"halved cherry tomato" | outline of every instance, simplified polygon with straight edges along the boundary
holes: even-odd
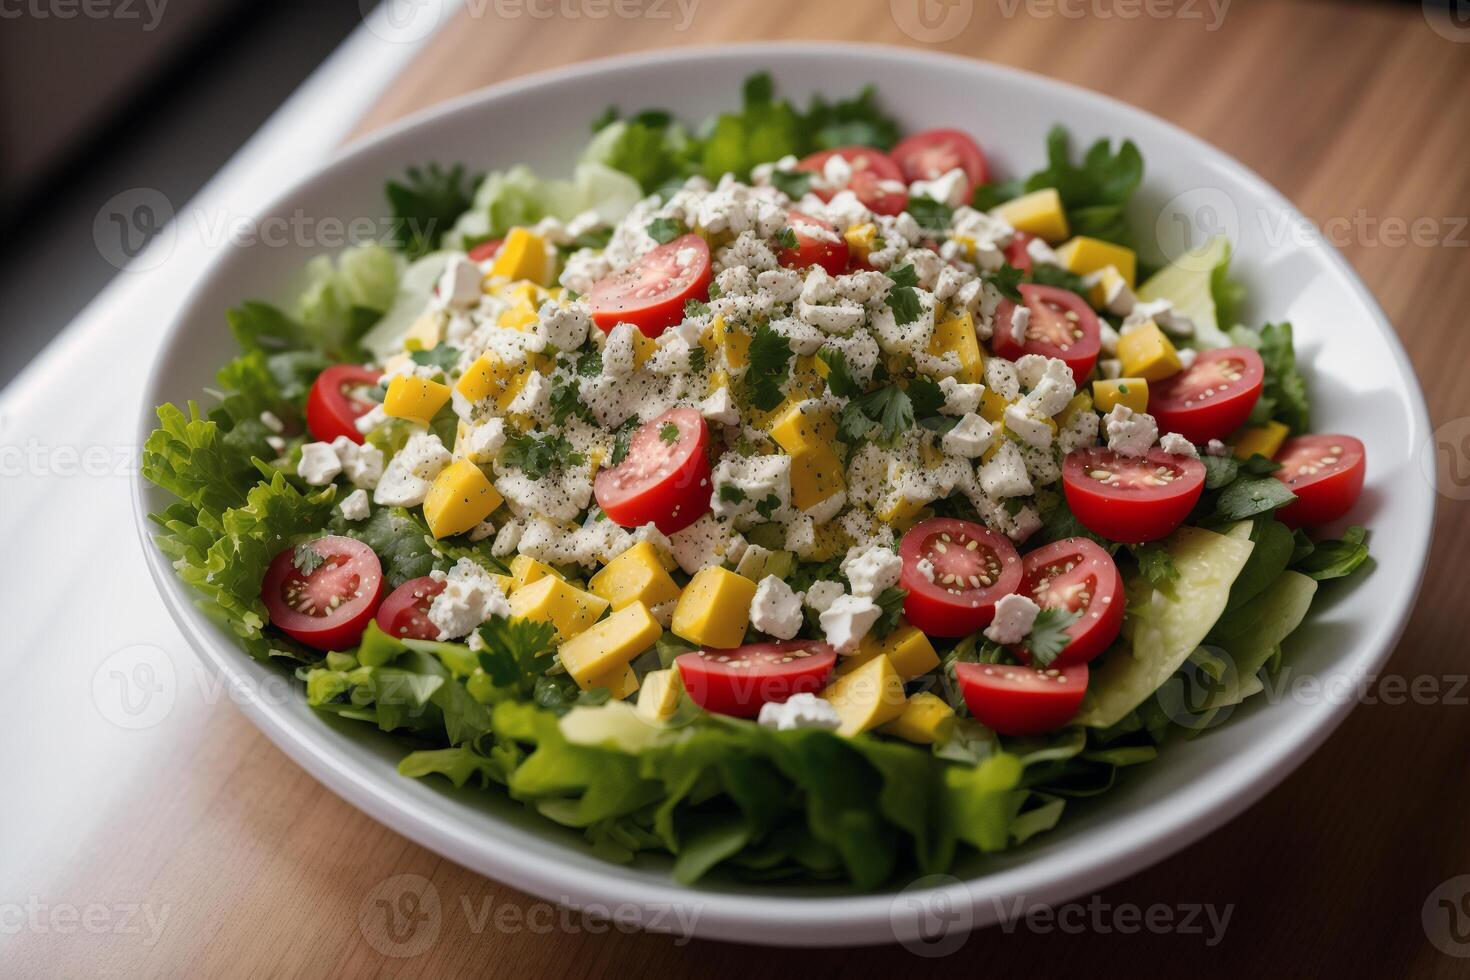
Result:
[[[1077,537],[1057,541],[1036,549],[1024,556],[1021,593],[1030,597],[1042,608],[1056,608],[1081,613],[1081,618],[1066,630],[1071,640],[1050,666],[1061,667],[1087,663],[1107,648],[1119,634],[1124,617],[1125,595],[1121,576],[1106,549],[1087,538]],[[1030,660],[1023,646],[1021,653],[1023,659]]]
[[[710,649],[680,655],[675,661],[685,689],[693,701],[707,711],[742,718],[756,717],[764,703],[785,703],[793,694],[819,691],[835,664],[836,652],[825,643],[794,640],[779,642],[751,644],[728,650]]]
[[[440,629],[426,616],[434,598],[445,589],[445,582],[429,576],[424,576],[406,582],[393,591],[383,602],[376,614],[377,625],[386,633],[395,638],[408,638],[426,640],[438,640]]]
[[[302,643],[320,650],[345,650],[357,644],[376,611],[383,588],[382,566],[371,548],[351,537],[330,535],[306,543],[303,547],[310,548],[321,560],[309,574],[303,574],[296,564],[296,548],[287,548],[272,560],[263,579],[261,595],[271,623]]]
[[[468,252],[468,259],[478,263],[487,261],[495,257],[504,243],[504,239],[491,239],[472,247]]]
[[[596,501],[609,518],[623,527],[638,527],[651,522],[667,535],[686,528],[710,509],[711,473],[707,450],[711,439],[706,422],[695,408],[675,408],[640,426],[631,437],[627,457],[616,466],[598,471],[593,485]]]
[[[1036,354],[1063,360],[1071,370],[1076,381],[1081,384],[1092,370],[1100,348],[1100,330],[1097,316],[1081,296],[1063,288],[1037,284],[1022,284],[1019,290],[1030,313],[1023,343],[1017,343],[1011,329],[1015,304],[1009,299],[1001,301],[995,312],[992,346],[997,355],[1013,361],[1026,354]]]
[[[968,180],[964,201],[969,201],[975,187],[988,181],[988,170],[985,158],[980,148],[968,134],[954,129],[933,129],[914,134],[904,139],[892,150],[891,157],[901,170],[906,181],[911,183],[917,180],[932,180],[956,168],[963,169]]]
[[[1150,383],[1148,409],[1154,416],[1161,432],[1177,432],[1198,445],[1228,435],[1245,423],[1262,391],[1264,372],[1263,361],[1256,351],[1244,346],[1201,351],[1190,367],[1162,380]]]
[[[1203,492],[1205,469],[1200,460],[1151,448],[1144,456],[1126,456],[1101,447],[1076,449],[1063,460],[1062,475],[1065,497],[1076,518],[1091,531],[1112,541],[1132,543],[1154,540],[1166,536],[1183,522]]]
[[[593,321],[606,332],[621,322],[632,323],[648,336],[656,337],[668,327],[681,321],[687,300],[706,300],[712,276],[709,247],[703,238],[692,232],[654,248],[632,265],[595,283],[587,295]]]
[[[849,247],[845,239],[832,225],[797,211],[788,211],[789,224],[796,236],[797,247],[782,250],[777,257],[781,265],[798,269],[804,269],[813,265],[819,265],[830,275],[836,276],[846,272],[849,256]]]
[[[1030,273],[1033,267],[1033,261],[1027,246],[1034,237],[1024,232],[1016,231],[1004,251],[1006,263],[1024,273]]]
[[[846,189],[851,190],[863,205],[876,214],[897,215],[907,206],[907,189],[902,172],[892,159],[878,149],[862,146],[849,146],[815,153],[799,162],[796,169],[821,174],[828,160],[834,156],[841,156],[849,165],[853,172]],[[836,189],[814,186],[811,191],[826,202],[835,196]]]
[[[307,426],[312,435],[320,441],[330,442],[338,436],[344,436],[361,445],[365,436],[356,429],[355,420],[372,409],[375,403],[351,395],[353,389],[376,385],[382,377],[381,373],[361,366],[341,364],[328,367],[319,374],[309,393],[306,414]]]
[[[1345,515],[1357,501],[1364,483],[1366,454],[1362,443],[1354,437],[1335,434],[1312,434],[1289,439],[1274,458],[1282,467],[1274,474],[1297,496],[1297,500],[1276,512],[1276,517],[1290,526],[1315,526],[1330,523]]]
[[[961,662],[955,665],[955,673],[967,706],[977,721],[1002,735],[1019,736],[1044,734],[1065,726],[1079,710],[1087,688],[1089,673],[1086,664],[1041,669],[1012,665]]]
[[[1007,538],[977,523],[950,518],[935,518],[916,524],[902,539],[899,551],[902,562],[900,586],[907,591],[903,612],[910,623],[930,636],[965,637],[993,621],[996,603],[1002,596],[1015,592],[1021,583],[1022,566],[1016,549]],[[927,560],[933,571],[932,580],[920,567],[921,560]]]

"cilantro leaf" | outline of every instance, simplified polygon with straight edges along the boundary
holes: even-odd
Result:
[[[908,591],[897,587],[890,587],[883,590],[874,600],[881,610],[881,614],[872,627],[872,632],[880,639],[886,638],[897,626],[902,615],[904,602]]]
[[[602,370],[603,364],[601,352],[594,349],[589,349],[578,355],[576,362],[576,372],[579,376],[588,377],[599,375]]]
[[[690,318],[709,315],[711,311],[710,307],[705,303],[694,299],[691,299],[686,302],[684,309],[684,317]]]
[[[817,356],[828,368],[826,382],[829,390],[838,397],[852,398],[863,394],[863,387],[852,377],[845,352],[836,348],[824,347],[818,351]]]
[[[565,436],[549,434],[543,435],[518,434],[508,437],[499,457],[504,465],[522,469],[530,479],[540,479],[564,465],[580,465],[584,460],[583,455],[574,451]]]
[[[314,542],[305,542],[296,546],[293,552],[293,566],[304,576],[309,577],[326,561],[326,557],[317,551]]]
[[[887,275],[896,287],[912,287],[917,285],[917,275],[912,263],[889,270]]]
[[[897,384],[890,384],[850,401],[845,407],[839,420],[838,438],[850,445],[855,445],[871,437],[877,428],[876,442],[891,446],[901,434],[913,428],[916,423],[915,395],[919,398],[919,409],[926,414],[934,414],[943,402],[943,397],[936,384],[928,379],[913,379],[909,384],[913,395]]]
[[[721,483],[718,489],[719,499],[725,503],[733,503],[737,504],[743,502],[746,498],[745,492],[739,487],[733,484],[727,483]]]
[[[1081,612],[1057,607],[1049,607],[1041,610],[1024,642],[1032,664],[1037,667],[1044,668],[1050,666],[1069,643],[1072,638],[1065,631],[1081,619]]]
[[[798,200],[805,195],[810,188],[814,175],[805,171],[790,171],[777,169],[771,175],[771,184],[792,200]]]
[[[659,437],[662,442],[672,445],[678,441],[680,433],[678,426],[670,422],[666,422],[659,430]]]
[[[752,403],[761,411],[771,411],[783,400],[782,387],[788,378],[790,362],[793,356],[787,339],[773,329],[765,322],[757,326],[748,351],[748,367],[745,377]]]
[[[920,376],[909,381],[906,389],[906,393],[911,403],[914,417],[919,420],[924,420],[938,416],[941,407],[945,401],[943,392],[938,383],[931,378]]]
[[[944,232],[948,230],[953,217],[953,209],[944,203],[927,197],[910,197],[905,210],[913,216],[921,228],[935,232]]]
[[[461,163],[446,169],[436,162],[420,167],[409,167],[402,180],[388,180],[385,190],[392,212],[391,243],[411,261],[434,251],[443,235],[453,226],[458,217],[472,206],[474,191],[482,178],[469,176]]]
[[[696,375],[701,374],[706,370],[707,362],[707,350],[701,346],[696,346],[689,351],[688,358],[688,369],[690,374]]]
[[[1030,275],[1030,280],[1035,283],[1063,288],[1087,298],[1090,292],[1082,277],[1058,266],[1042,263],[1034,263]]]
[[[768,494],[764,499],[756,502],[754,506],[756,511],[762,519],[769,520],[774,512],[780,507],[781,503],[780,499],[774,494]]]
[[[422,349],[411,352],[410,357],[415,364],[436,367],[446,372],[455,366],[458,362],[460,354],[458,349],[448,343],[441,343],[431,349],[427,350]]]
[[[536,683],[553,663],[553,658],[544,655],[552,650],[556,630],[551,623],[495,617],[480,626],[478,632],[486,648],[478,653],[478,663],[496,687],[513,689],[523,697],[530,697],[535,690]]]
[[[1019,289],[1023,274],[1021,270],[1004,262],[1001,267],[993,272],[982,272],[980,278],[991,285],[1005,297],[1017,303],[1024,302]]]
[[[665,244],[687,233],[687,228],[681,220],[663,217],[652,220],[647,227],[647,234],[660,244]]]
[[[1132,247],[1133,238],[1125,213],[1129,199],[1143,179],[1143,160],[1135,144],[1125,139],[1114,154],[1109,140],[1099,139],[1086,152],[1079,167],[1071,162],[1068,131],[1058,124],[1047,136],[1048,166],[1027,178],[1023,190],[1030,192],[1050,187],[1056,189],[1061,196],[1071,232]]]
[[[1155,588],[1164,588],[1179,578],[1179,572],[1167,550],[1155,544],[1143,543],[1128,546],[1130,551],[1137,562],[1141,572]]]
[[[798,242],[797,235],[794,229],[789,226],[782,228],[776,236],[777,245],[784,250],[794,249],[798,247]]]
[[[625,421],[617,430],[614,437],[614,445],[610,464],[616,466],[624,460],[629,452],[631,435],[637,429],[639,422],[636,416]]]
[[[579,387],[575,378],[566,378],[553,375],[549,402],[553,422],[557,425],[563,425],[570,417],[574,416],[589,422],[593,420],[593,413],[580,399]]]
[[[855,97],[829,104],[819,96],[812,99],[803,120],[806,132],[813,134],[815,149],[827,149],[857,145],[889,149],[898,141],[900,130],[897,121],[879,108],[875,86],[867,85]]]
[[[922,312],[922,307],[915,289],[917,278],[913,265],[906,265],[888,272],[888,276],[893,284],[883,302],[892,310],[897,325],[902,326],[915,322]]]

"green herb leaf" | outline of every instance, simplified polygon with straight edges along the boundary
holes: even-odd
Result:
[[[296,546],[293,552],[293,566],[304,576],[310,577],[327,559],[317,551],[314,542],[305,542]]]
[[[1166,549],[1156,544],[1144,543],[1129,546],[1130,551],[1137,562],[1141,572],[1154,588],[1165,588],[1179,578],[1179,573]]]
[[[1081,612],[1057,607],[1049,607],[1041,610],[1024,642],[1032,664],[1041,668],[1049,667],[1066,647],[1072,638],[1065,632],[1081,618]]]
[[[941,233],[947,231],[953,218],[953,209],[942,202],[926,197],[909,197],[906,209],[921,227],[927,230]]]
[[[888,277],[894,282],[883,302],[893,311],[896,324],[900,326],[915,322],[922,312],[922,307],[914,287],[917,283],[917,277],[913,265],[906,265],[888,272]]]
[[[478,632],[486,648],[478,653],[478,663],[496,687],[509,688],[528,698],[534,691],[536,679],[542,677],[553,662],[551,656],[542,656],[552,651],[556,630],[551,623],[495,617],[480,626]]]
[[[1354,525],[1348,528],[1341,539],[1317,542],[1311,551],[1291,565],[1294,569],[1319,581],[1343,577],[1351,574],[1369,559],[1369,551],[1366,541],[1366,530],[1361,526]]]
[[[391,243],[411,261],[422,257],[437,248],[440,240],[460,216],[472,206],[474,192],[481,178],[469,176],[462,164],[456,164],[447,169],[435,162],[421,167],[409,167],[403,179],[388,181],[385,191],[392,211]]]
[[[720,500],[725,503],[733,503],[737,504],[743,502],[746,498],[745,492],[739,487],[733,484],[727,483],[721,483],[718,490]]]
[[[410,357],[415,364],[435,367],[447,372],[457,365],[460,355],[459,350],[450,344],[442,343],[429,350],[416,350],[410,353]]]
[[[793,356],[787,339],[764,322],[757,326],[748,351],[749,364],[745,377],[745,382],[750,391],[751,402],[761,411],[770,411],[779,405],[784,398],[782,387],[788,379],[790,362]]]
[[[790,171],[777,169],[771,174],[771,184],[792,200],[798,200],[806,194],[810,188],[814,174],[804,171]]]
[[[665,244],[687,233],[687,227],[677,219],[660,217],[654,220],[647,226],[647,234],[660,244]]]
[[[660,428],[659,433],[660,440],[667,444],[672,445],[678,441],[680,433],[678,426],[668,421]]]
[[[980,278],[993,286],[1004,296],[1013,302],[1020,303],[1024,301],[1019,289],[1024,275],[1021,270],[1008,264],[1003,263],[1001,267],[993,272],[982,272]]]
[[[863,394],[863,388],[852,376],[847,362],[846,353],[838,348],[824,347],[818,351],[817,356],[829,369],[826,381],[828,388],[833,394],[843,398],[853,398]]]
[[[1268,476],[1238,479],[1222,490],[1216,504],[1216,514],[1220,519],[1232,521],[1248,518],[1273,511],[1294,501],[1297,497],[1279,480]]]
[[[784,250],[794,249],[798,247],[798,241],[796,231],[792,228],[788,226],[781,229],[776,236],[776,242],[779,247]]]
[[[880,639],[886,638],[897,626],[902,615],[907,591],[897,587],[890,587],[883,590],[874,600],[881,610],[881,614],[872,627],[872,632]]]
[[[530,479],[540,479],[565,465],[580,465],[585,461],[582,455],[573,451],[571,444],[564,436],[553,434],[534,435],[530,434],[517,434],[509,437],[501,451],[500,462],[504,465],[522,469]]]

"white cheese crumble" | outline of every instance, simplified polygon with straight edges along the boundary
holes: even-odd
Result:
[[[1102,419],[1107,436],[1109,449],[1124,456],[1142,456],[1153,446],[1159,435],[1154,417],[1146,413],[1136,413],[1125,405],[1118,404]]]
[[[834,599],[825,611],[819,613],[819,621],[827,642],[840,654],[849,654],[855,651],[881,615],[881,608],[869,598],[850,595],[841,595]]]
[[[782,640],[790,639],[796,636],[804,621],[802,609],[803,594],[793,591],[787,583],[773,575],[768,575],[759,582],[750,607],[750,624],[758,630]]]
[[[453,459],[436,434],[420,431],[412,434],[402,449],[390,459],[374,492],[374,502],[381,505],[410,507],[422,504],[434,480]]]
[[[805,594],[805,604],[820,614],[826,612],[837,599],[846,593],[846,588],[842,583],[830,580],[818,580],[811,584]]]
[[[1171,432],[1163,435],[1159,441],[1160,448],[1165,452],[1176,455],[1198,458],[1198,451],[1192,442],[1180,434]]]
[[[784,731],[808,728],[815,728],[833,731],[841,726],[841,719],[833,705],[809,692],[802,692],[793,695],[784,702],[767,702],[761,706],[757,722],[763,727]]]
[[[902,561],[897,554],[890,549],[881,547],[871,547],[846,557],[841,564],[842,571],[848,578],[854,596],[875,598],[885,590],[896,585],[902,570]]]
[[[481,566],[469,558],[460,558],[447,574],[436,571],[431,574],[437,581],[444,581],[444,590],[434,597],[426,616],[440,631],[439,640],[449,640],[463,637],[493,616],[510,616],[510,608],[498,582]]]
[[[301,448],[301,456],[297,466],[297,474],[310,485],[321,486],[331,483],[342,471],[341,463],[332,445],[325,442],[305,443]]]
[[[994,439],[994,430],[992,425],[980,416],[972,412],[967,412],[956,425],[941,437],[941,448],[946,454],[971,459],[978,458],[989,449]]]
[[[1031,598],[1017,593],[1013,593],[1002,597],[996,604],[994,620],[984,631],[984,636],[996,643],[1003,645],[1012,645],[1021,642],[1031,631],[1040,608]]]
[[[369,497],[364,489],[356,489],[349,494],[339,503],[339,509],[344,519],[351,521],[357,521],[364,520],[370,516],[370,509]]]

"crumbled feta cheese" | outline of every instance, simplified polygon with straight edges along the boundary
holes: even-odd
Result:
[[[575,350],[584,343],[588,335],[590,321],[587,309],[582,303],[572,303],[565,307],[558,306],[555,302],[548,300],[540,306],[535,332],[546,344],[565,351]]]
[[[450,260],[436,285],[435,294],[438,305],[444,308],[464,310],[477,305],[480,301],[483,273],[479,265],[463,257],[456,256]]]
[[[932,583],[936,580],[936,569],[934,564],[928,557],[920,558],[916,565],[916,570],[927,580]]]
[[[791,695],[785,702],[766,702],[761,707],[757,722],[763,727],[783,731],[812,728],[834,731],[841,726],[841,718],[831,703],[807,691]]]
[[[354,424],[359,433],[365,435],[389,420],[385,410],[381,404],[377,404],[364,414],[355,419]]]
[[[918,180],[909,185],[909,194],[914,197],[926,197],[955,208],[968,203],[969,179],[964,170],[957,167],[931,180]]]
[[[979,469],[979,483],[985,494],[995,498],[1006,498],[1031,495],[1034,491],[1026,470],[1023,458],[1014,443],[1007,439],[1002,440],[992,458]]]
[[[434,578],[444,581],[444,588],[432,601],[426,617],[440,630],[439,640],[448,640],[463,637],[493,616],[510,616],[510,608],[498,582],[479,564],[468,558],[460,558],[447,574],[434,572]]]
[[[679,602],[675,599],[656,604],[649,609],[650,615],[665,629],[670,629],[674,612]]]
[[[272,435],[266,436],[266,443],[273,451],[279,455],[284,454],[287,446],[286,440],[278,436]]]
[[[815,524],[824,524],[830,521],[838,515],[847,502],[848,498],[845,492],[839,491],[806,509],[803,514]]]
[[[503,558],[514,554],[526,527],[525,522],[518,519],[511,519],[502,526],[497,533],[491,549],[492,555],[498,558]]]
[[[1100,348],[1102,353],[1110,357],[1116,357],[1120,332],[1105,320],[1099,319],[1099,332]]]
[[[669,536],[670,552],[683,570],[691,575],[705,567],[722,563],[730,536],[727,526],[710,513],[706,513],[689,526]]]
[[[1142,456],[1154,445],[1159,435],[1154,417],[1146,413],[1136,413],[1126,406],[1118,403],[1102,420],[1107,436],[1109,449],[1126,456]]]
[[[743,537],[739,537],[741,544],[738,556],[732,554],[732,549],[727,547],[725,558],[727,562],[733,562],[736,573],[754,581],[763,577],[767,562],[774,552],[762,546],[746,543]]]
[[[1057,254],[1046,241],[1038,237],[1032,237],[1026,243],[1026,251],[1034,264],[1061,266],[1061,262]]]
[[[740,413],[728,387],[722,387],[717,389],[701,402],[698,408],[705,419],[725,425],[737,425],[740,421]]]
[[[1046,420],[1037,417],[1029,404],[1023,401],[1007,406],[1004,413],[1004,425],[1007,432],[1012,433],[1023,442],[1029,446],[1041,449],[1048,449],[1052,443],[1053,430]]]
[[[951,377],[947,377],[939,380],[939,388],[945,400],[940,410],[943,415],[962,416],[977,411],[985,390],[984,385],[963,383]]]
[[[1021,345],[1025,344],[1027,330],[1029,326],[1030,308],[1024,305],[1018,304],[1013,307],[1009,325],[1009,330],[1011,338],[1015,344]]]
[[[804,622],[802,607],[803,595],[793,591],[787,583],[773,575],[768,575],[760,581],[750,607],[750,622],[757,630],[782,640],[791,639],[797,634]]]
[[[438,436],[428,432],[414,432],[403,448],[389,460],[374,492],[374,502],[380,505],[414,507],[422,503],[433,481],[452,460],[450,453],[443,445]]]
[[[1105,379],[1114,380],[1120,378],[1122,374],[1122,365],[1121,360],[1114,358],[1104,358],[1099,361],[1098,368],[1101,374]]]
[[[842,570],[847,576],[855,596],[873,598],[897,584],[902,568],[902,559],[892,550],[881,547],[872,547],[845,558],[841,565]]]
[[[1198,458],[1198,452],[1195,446],[1191,441],[1180,434],[1171,432],[1163,435],[1159,441],[1160,448],[1165,452],[1172,454]]]
[[[1039,418],[1049,418],[1062,412],[1076,393],[1076,385],[1071,370],[1064,361],[1054,358],[1044,358],[1038,377],[1029,386],[1032,390],[1025,396],[1025,401],[1033,410],[1033,414]]]
[[[790,504],[792,456],[782,454],[745,457],[732,450],[721,457],[712,474],[710,505],[715,514],[726,519],[735,520],[752,515],[760,521],[769,520],[774,512]]]
[[[338,436],[332,442],[332,447],[337,456],[342,468],[342,472],[354,486],[369,490],[375,488],[382,475],[384,466],[384,456],[379,448],[369,443],[359,444],[344,436]]]
[[[342,470],[341,462],[331,444],[324,442],[305,443],[301,448],[301,455],[297,468],[297,474],[310,485],[321,486],[331,483]]]
[[[1062,454],[1069,453],[1079,448],[1091,446],[1096,442],[1099,426],[1099,418],[1094,411],[1076,411],[1061,429],[1057,437],[1057,447]]]
[[[544,422],[549,420],[550,394],[550,384],[540,372],[531,372],[519,391],[506,408],[507,414],[516,414],[529,416],[535,420]]]
[[[504,421],[499,418],[492,418],[468,428],[461,442],[457,442],[456,448],[464,457],[477,464],[487,465],[493,462],[506,440]]]
[[[636,366],[636,355],[635,338],[638,328],[628,323],[618,323],[607,335],[602,354],[602,375],[607,378],[622,379],[633,373]]]
[[[1207,455],[1219,457],[1229,456],[1231,452],[1230,447],[1218,439],[1210,439],[1207,444],[1205,451]]]
[[[1004,595],[996,604],[994,620],[983,632],[986,637],[996,643],[1003,645],[1012,645],[1021,642],[1031,631],[1040,608],[1031,598],[1017,593]]]
[[[1178,358],[1182,369],[1187,370],[1192,367],[1198,356],[1198,352],[1192,348],[1182,347],[1177,350]]]
[[[946,454],[972,459],[980,457],[992,444],[994,437],[994,430],[992,425],[980,416],[972,412],[967,412],[957,424],[941,437],[941,448]]]
[[[840,595],[831,602],[827,609],[819,614],[819,622],[828,642],[840,655],[854,652],[880,616],[882,610],[870,598],[848,595]]]
[[[984,376],[985,386],[1007,402],[1012,402],[1020,397],[1020,383],[1013,363],[999,357],[991,357],[986,359],[984,367]]]
[[[369,497],[364,489],[356,489],[344,498],[339,505],[339,509],[344,519],[351,521],[358,521],[366,519],[370,514]]]
[[[805,594],[805,604],[820,614],[827,611],[836,599],[846,594],[846,588],[842,583],[830,580],[818,580],[811,584]]]

